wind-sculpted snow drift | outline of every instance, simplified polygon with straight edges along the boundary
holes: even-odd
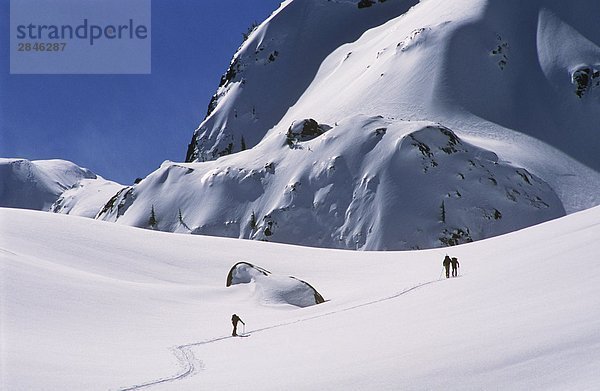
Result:
[[[274,275],[270,272],[262,268],[246,262],[239,262],[232,267],[227,276],[227,287],[240,284],[252,284],[253,291],[257,295],[259,302],[267,304],[287,304],[299,307],[306,307],[322,303],[325,301],[319,292],[308,283],[293,277],[289,277]]]
[[[287,134],[274,135],[253,149],[214,161],[197,164],[164,163],[161,168],[136,185],[122,191],[100,215],[101,219],[159,230],[234,237],[337,248],[383,250],[437,247],[462,243],[497,235],[564,215],[561,201],[547,184],[524,169],[499,160],[496,154],[463,141],[450,129],[434,123],[402,121],[377,117],[356,116],[346,119],[319,136],[308,141],[289,144]]]

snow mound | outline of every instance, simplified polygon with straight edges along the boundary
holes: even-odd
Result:
[[[325,301],[319,292],[306,282],[293,277],[277,276],[262,268],[246,262],[239,262],[230,269],[227,278],[227,287],[240,284],[254,284],[255,291],[258,296],[260,301],[265,304],[287,304],[299,307],[306,307],[322,303]]]

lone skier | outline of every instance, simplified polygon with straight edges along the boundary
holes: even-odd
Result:
[[[241,318],[236,314],[233,314],[231,319],[233,327],[233,331],[232,336],[238,336],[237,331],[237,326],[238,322],[240,322],[245,325],[245,324]]]
[[[450,276],[450,265],[452,261],[450,257],[447,255],[446,255],[443,261],[443,266],[445,269],[446,278],[449,278]]]
[[[458,260],[456,257],[452,257],[451,259],[452,269],[452,277],[456,277],[458,272],[457,270],[460,265]]]

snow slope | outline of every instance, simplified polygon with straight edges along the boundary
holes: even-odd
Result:
[[[325,133],[307,141],[298,134],[276,134],[252,149],[209,162],[184,164],[167,162],[138,184],[121,192],[98,216],[102,219],[134,226],[176,232],[236,237],[322,247],[373,250],[421,249],[458,244],[497,235],[564,215],[562,203],[551,187],[522,168],[500,160],[496,154],[461,140],[450,129],[428,122],[403,121],[377,117],[356,116],[332,126],[321,125]]]
[[[235,55],[209,107],[208,115],[193,135],[186,164],[167,162],[137,185],[124,190],[103,209],[98,219],[167,231],[244,238],[333,248],[379,250],[432,248],[486,238],[516,230],[600,204],[600,170],[598,126],[600,122],[600,31],[595,16],[600,7],[594,0],[567,3],[558,0],[506,1],[462,0],[449,2],[440,0],[375,2],[371,7],[357,8],[357,1],[287,1],[250,35]],[[431,127],[451,131],[445,139],[428,131]],[[454,152],[453,140],[459,140],[458,154]]]
[[[43,160],[31,161],[24,159],[0,158],[0,206],[4,207],[21,208],[47,211],[51,210],[58,213],[70,213],[87,217],[95,217],[102,207],[122,186],[114,182],[106,180],[87,169],[78,166],[71,162],[62,160]]]
[[[600,269],[596,256],[600,250],[600,208],[594,208],[507,235],[452,248],[450,254],[461,261],[461,277],[439,281],[444,249],[412,252],[351,252],[141,230],[77,217],[10,209],[0,209],[1,345],[0,388],[10,390],[45,389],[120,390],[161,382],[149,389],[165,390],[230,389],[265,390],[363,389],[536,390],[596,389],[600,367],[600,285],[595,281]],[[256,298],[249,283],[226,287],[227,272],[241,259],[266,268],[277,274],[293,275],[310,282],[328,301],[304,309],[284,304],[270,305]],[[245,322],[249,338],[231,338],[231,313],[237,313]]]
[[[97,179],[83,179],[62,193],[58,199],[54,202],[50,208],[50,212],[75,215],[84,217],[95,218],[107,202],[119,191],[124,188],[124,186],[111,181],[95,178]]]

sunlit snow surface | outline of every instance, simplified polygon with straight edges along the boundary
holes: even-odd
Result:
[[[165,390],[397,389],[536,390],[595,389],[600,368],[600,285],[596,283],[600,268],[596,255],[600,250],[600,208],[594,208],[518,232],[446,250],[407,252],[356,252],[307,248],[259,242],[162,233],[69,216],[8,209],[0,209],[0,239],[2,320],[2,390],[45,389],[119,390],[163,380],[152,389]],[[328,301],[305,309],[283,304],[269,305],[255,297],[250,283],[226,287],[227,272],[240,260],[258,264],[279,275],[293,275],[311,283]],[[460,278],[440,280],[442,259],[446,252],[460,259]],[[232,338],[230,317],[236,312],[246,323],[247,338]]]

